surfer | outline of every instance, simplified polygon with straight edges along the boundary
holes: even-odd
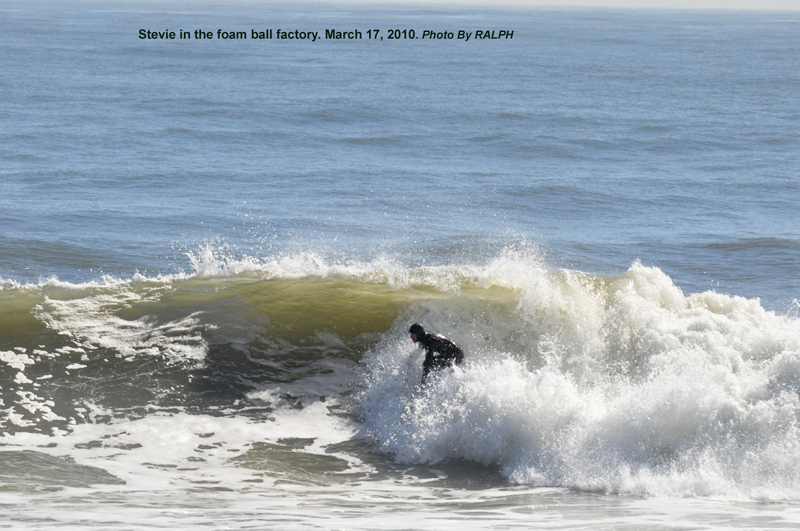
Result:
[[[426,351],[426,355],[423,364],[423,369],[422,384],[425,384],[428,374],[433,370],[439,370],[463,362],[464,355],[461,349],[457,345],[447,338],[439,334],[434,334],[426,333],[423,327],[419,323],[414,323],[409,330],[410,336],[412,341],[424,347]]]

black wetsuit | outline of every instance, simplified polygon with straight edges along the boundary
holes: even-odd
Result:
[[[461,349],[454,343],[442,335],[425,333],[422,337],[418,338],[418,342],[426,348],[426,355],[423,364],[423,372],[422,383],[424,384],[429,373],[433,370],[439,370],[463,362],[464,355]]]

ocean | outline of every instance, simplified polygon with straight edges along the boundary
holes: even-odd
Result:
[[[800,522],[800,12],[510,8],[246,2],[2,1],[0,15],[0,526],[11,529],[592,529],[788,529]],[[465,351],[465,363],[436,373],[421,387],[423,355],[406,332],[415,321],[456,341]]]

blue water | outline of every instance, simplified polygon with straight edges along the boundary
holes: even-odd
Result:
[[[0,2],[0,447],[1,518],[19,528],[262,526],[280,519],[291,530],[333,525],[356,529],[396,529],[400,510],[408,527],[453,526],[467,518],[476,528],[610,526],[720,529],[741,524],[766,529],[797,524],[800,495],[797,462],[800,257],[800,12],[677,11],[179,2]],[[421,369],[404,331],[416,320],[452,337],[466,349],[467,364],[425,396],[414,390]],[[363,41],[221,41],[215,31],[361,29]],[[512,40],[367,40],[367,29],[443,30],[514,30]],[[139,40],[138,30],[200,30],[214,31],[214,40]]]
[[[38,2],[27,6],[3,4],[1,129],[2,219],[0,275],[26,282],[53,275],[62,279],[87,280],[103,273],[125,276],[138,270],[156,273],[185,268],[183,251],[210,240],[261,256],[302,248],[351,258],[382,254],[408,256],[417,262],[483,259],[510,242],[523,241],[540,245],[553,265],[616,273],[637,259],[663,269],[688,291],[711,289],[763,300],[770,308],[785,311],[798,292],[798,166],[800,162],[800,35],[796,13],[506,10],[373,7],[288,7],[178,3],[159,9],[127,3],[64,5]],[[512,41],[301,41],[139,40],[138,29],[218,28],[244,30],[272,26],[323,31],[327,28],[509,28],[515,31]]]

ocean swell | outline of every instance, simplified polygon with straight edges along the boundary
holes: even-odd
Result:
[[[331,261],[314,254],[289,255],[269,260],[234,259],[210,248],[200,250],[194,272],[170,277],[115,279],[76,285],[50,279],[37,285],[7,285],[0,292],[3,329],[0,353],[0,431],[12,435],[18,432],[60,433],[115,418],[134,420],[163,410],[227,416],[245,415],[268,423],[285,411],[340,403],[362,436],[401,465],[466,460],[499,468],[510,482],[536,486],[558,486],[592,491],[674,496],[711,496],[776,500],[800,500],[800,432],[800,320],[765,310],[758,301],[709,291],[687,295],[661,270],[636,263],[620,275],[603,275],[547,267],[534,251],[509,250],[485,264],[409,267],[385,257],[368,262]],[[427,388],[420,388],[422,354],[405,333],[413,321],[455,339],[467,354],[465,364],[434,376]]]

